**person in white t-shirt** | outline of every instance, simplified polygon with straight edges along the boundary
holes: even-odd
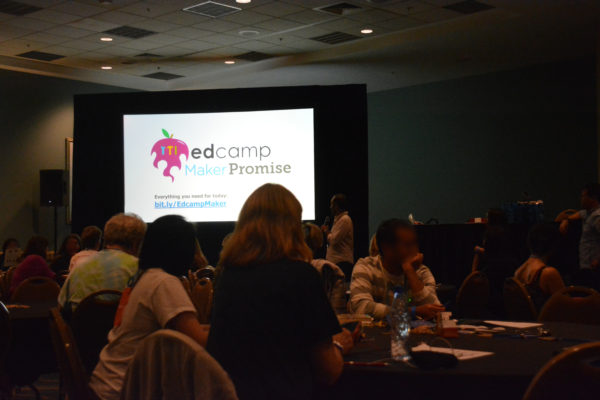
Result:
[[[82,264],[93,255],[97,254],[100,248],[102,239],[102,230],[96,226],[88,226],[83,229],[81,236],[81,246],[82,250],[72,256],[69,265],[69,273],[78,266]]]
[[[144,238],[139,258],[139,272],[133,277],[129,288],[124,291],[121,300],[122,312],[118,312],[115,321],[115,325],[108,335],[108,343],[101,352],[99,361],[91,377],[90,386],[101,400],[119,399],[128,366],[141,342],[155,331],[166,328],[181,331],[205,347],[208,336],[208,327],[201,325],[198,321],[195,307],[178,277],[184,275],[193,263],[196,243],[194,226],[179,216],[172,215],[159,218],[150,225]]]

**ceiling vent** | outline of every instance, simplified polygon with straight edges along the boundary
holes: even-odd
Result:
[[[271,58],[274,56],[268,54],[259,52],[252,51],[247,53],[245,53],[234,57],[237,59],[254,62],[260,61]]]
[[[361,37],[346,33],[342,32],[335,32],[327,34],[311,38],[309,39],[313,40],[332,45],[351,41],[362,38]]]
[[[146,58],[159,58],[164,56],[152,53],[144,52],[146,53],[143,53],[135,55],[135,57]]]
[[[182,75],[178,75],[169,73],[161,72],[158,72],[154,73],[148,74],[142,76],[144,77],[161,80],[165,80],[165,81],[179,78],[183,77]]]
[[[341,2],[343,3],[338,3],[326,6],[315,8],[315,10],[339,16],[343,16],[355,13],[363,10],[362,7],[346,2]]]
[[[201,3],[184,8],[183,7],[183,11],[192,13],[212,18],[217,18],[232,14],[241,11],[241,8],[223,4],[212,1],[209,1]]]
[[[2,0],[0,3],[0,13],[10,14],[16,16],[23,16],[37,11],[42,10],[42,8],[10,0]]]
[[[128,26],[123,26],[104,31],[104,33],[117,35],[118,36],[134,39],[138,39],[155,34],[156,32],[144,29]]]
[[[66,57],[65,56],[37,51],[31,51],[20,54],[16,56],[40,61],[53,61],[62,58]]]
[[[467,0],[461,2],[450,4],[443,7],[443,8],[464,14],[472,14],[478,12],[489,10],[495,8],[488,4],[487,4],[472,0]]]

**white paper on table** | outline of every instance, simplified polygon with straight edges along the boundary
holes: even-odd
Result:
[[[425,351],[431,351],[440,353],[453,354],[459,360],[468,360],[482,357],[491,355],[495,354],[493,352],[479,351],[474,350],[458,349],[454,349],[442,347],[432,347],[424,343],[422,343],[412,348],[412,352]]]
[[[485,323],[509,328],[524,329],[533,328],[542,326],[542,323],[528,322],[503,321],[487,320],[486,321],[482,321]]]

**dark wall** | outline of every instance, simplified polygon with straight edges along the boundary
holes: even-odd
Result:
[[[587,182],[597,180],[596,99],[595,58],[578,59],[483,75],[369,94],[369,181],[370,225],[372,233],[380,221],[391,216],[407,217],[410,212],[420,221],[435,217],[442,223],[463,223],[471,217],[484,216],[487,208],[523,198],[522,193],[527,192],[534,199],[545,200],[546,218],[553,218],[561,209],[578,207],[580,187]]]
[[[77,231],[87,224],[101,225],[112,215],[123,210],[123,114],[207,112],[216,111],[239,111],[315,107],[315,157],[316,221],[321,224],[329,212],[329,200],[334,193],[342,192],[348,195],[355,228],[355,236],[359,254],[365,254],[368,237],[368,217],[367,102],[365,85],[344,85],[254,89],[191,91],[91,95],[75,96],[75,129],[73,219],[73,229]],[[202,223],[198,225],[199,238],[207,256],[213,264],[217,261],[223,237],[233,229],[233,223]]]
[[[4,70],[0,70],[0,183],[0,242],[9,237],[16,237],[23,246],[32,234],[41,234],[53,241],[53,212],[51,208],[39,207],[39,169],[65,169],[65,138],[73,136],[73,95],[84,93],[116,92],[124,89],[116,87]],[[58,211],[58,231],[59,241],[70,232],[70,226],[66,225],[65,208],[61,207]]]

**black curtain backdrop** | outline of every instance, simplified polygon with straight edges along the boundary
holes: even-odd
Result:
[[[368,244],[368,194],[367,101],[365,85],[345,85],[341,86],[310,86],[193,91],[145,92],[110,94],[74,95],[74,148],[72,226],[74,232],[79,232],[87,225],[93,224],[102,227],[109,217],[124,210],[123,140],[123,114],[190,113],[266,110],[301,108],[314,108],[315,138],[315,188],[316,222],[319,226],[328,214],[330,196],[339,192],[347,194],[355,229],[355,253],[365,255]],[[198,238],[211,263],[217,263],[223,237],[234,229],[234,223],[207,223],[197,223]]]

